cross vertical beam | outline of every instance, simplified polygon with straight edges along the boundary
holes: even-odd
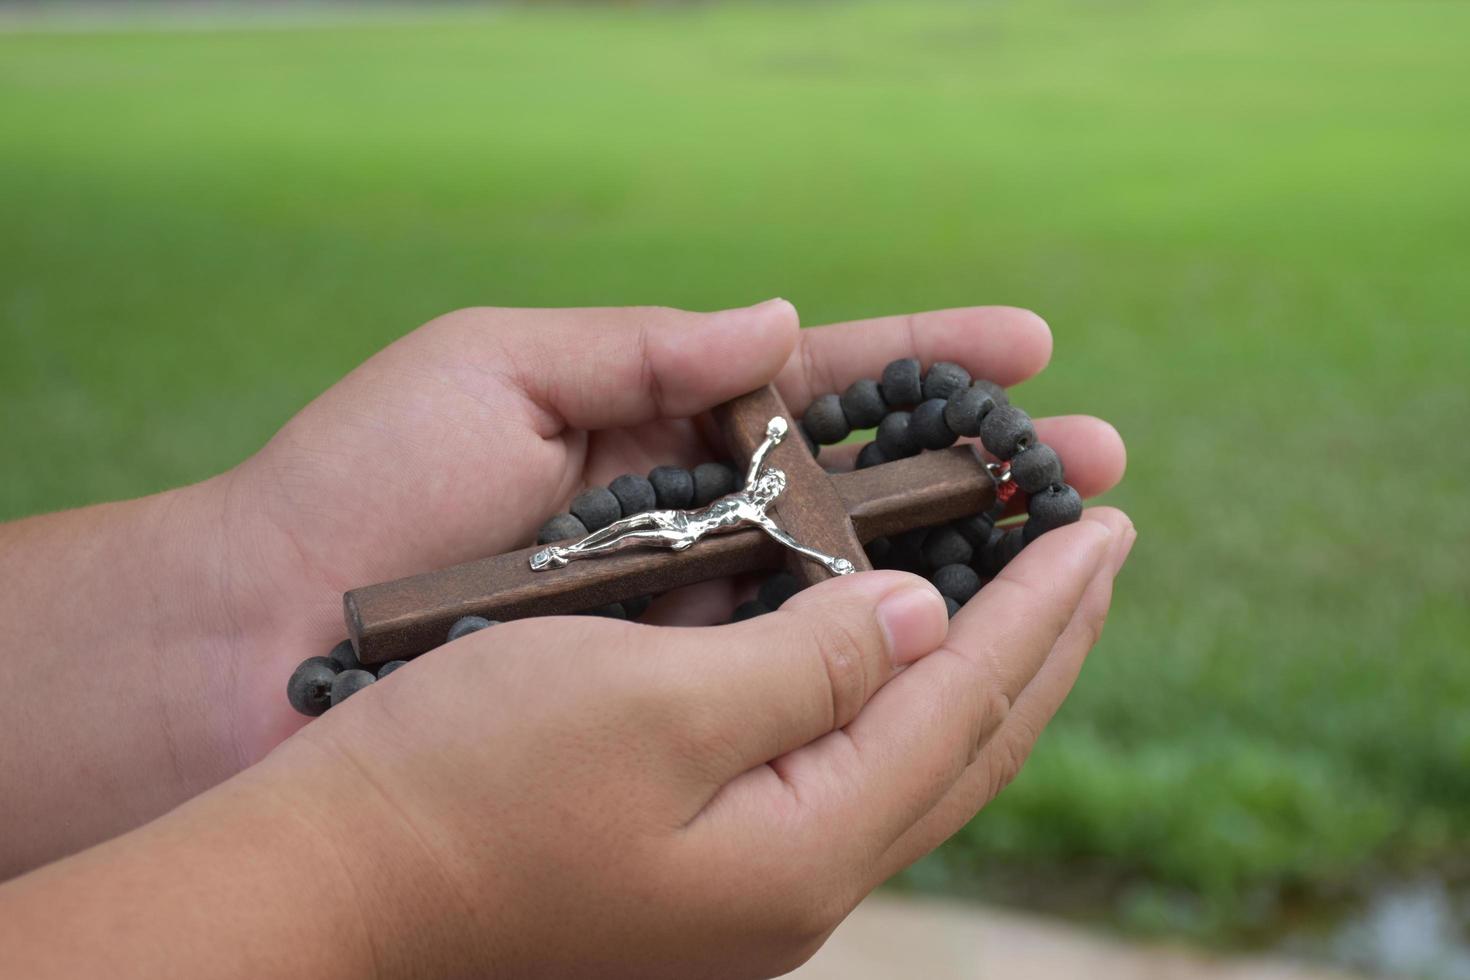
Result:
[[[798,423],[774,386],[767,386],[731,400],[716,408],[714,414],[732,458],[739,464],[748,460],[764,438],[766,426],[771,418],[781,416],[788,422],[788,436],[767,456],[767,466],[781,469],[787,477],[785,489],[772,506],[776,523],[802,544],[832,556],[849,559],[857,572],[873,568],[856,534],[841,497],[832,480],[809,451],[798,428]],[[832,576],[828,569],[794,552],[788,552],[786,566],[804,588]]]

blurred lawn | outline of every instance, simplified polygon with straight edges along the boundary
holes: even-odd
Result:
[[[1470,852],[1470,478],[1469,59],[1470,7],[1436,2],[1250,3],[1224,5],[1127,3],[796,5],[461,11],[281,29],[0,33],[0,518],[152,491],[228,468],[337,376],[407,328],[454,306],[656,302],[712,309],[784,294],[810,322],[983,301],[1033,306],[1056,331],[1056,365],[1020,395],[1035,413],[1088,411],[1113,419],[1131,444],[1131,472],[1111,500],[1133,512],[1142,535],[1104,643],[1022,778],[914,880],[1006,867],[1082,869],[1123,884],[1122,909],[1136,922],[1196,930],[1265,919],[1286,899],[1401,866],[1436,868]]]

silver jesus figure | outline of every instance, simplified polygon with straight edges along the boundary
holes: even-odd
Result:
[[[788,433],[788,424],[780,415],[769,420],[765,439],[753,454],[745,478],[744,489],[715,500],[702,509],[686,510],[660,509],[637,514],[617,521],[568,546],[552,546],[539,550],[529,559],[532,571],[563,567],[571,560],[592,557],[628,547],[661,547],[683,552],[708,534],[717,534],[756,525],[778,542],[840,575],[852,573],[855,567],[845,558],[830,556],[799,543],[768,516],[767,510],[786,485],[785,473],[777,468],[761,469],[767,455]]]

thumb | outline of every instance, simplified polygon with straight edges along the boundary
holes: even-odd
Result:
[[[749,307],[712,313],[699,313],[659,307],[470,310],[450,315],[481,340],[496,339],[512,369],[512,380],[537,407],[554,413],[566,427],[593,429],[629,426],[659,418],[685,418],[772,381],[794,350],[799,323],[795,308],[784,299],[774,299]]]
[[[808,743],[850,722],[867,702],[898,670],[942,645],[948,630],[946,603],[932,585],[917,576],[895,571],[872,571],[829,579],[795,596],[776,612],[727,626],[695,628],[642,627],[628,638],[657,659],[657,670],[670,679],[684,751],[699,761],[699,774],[719,784]]]

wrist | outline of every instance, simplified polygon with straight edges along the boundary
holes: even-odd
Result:
[[[347,975],[380,977],[481,974],[468,965],[481,958],[474,944],[487,942],[484,928],[476,928],[475,907],[490,902],[491,896],[477,893],[472,902],[438,851],[431,825],[417,823],[412,806],[389,797],[352,749],[340,744],[341,733],[306,731],[284,743],[263,762],[240,776],[241,784],[253,787],[261,817],[307,845],[301,856],[320,872],[309,886],[316,896],[306,903],[312,916],[328,908],[333,936],[340,937],[339,964],[352,964]]]
[[[372,801],[343,796],[351,782],[335,778],[327,759],[293,751],[276,763],[253,767],[137,830],[0,886],[0,974],[36,976],[153,976],[176,973],[181,962],[196,977],[301,976],[355,978],[443,974],[433,915],[435,895],[417,887],[411,859],[392,834],[381,835]]]
[[[268,609],[261,601],[242,541],[250,540],[246,519],[234,494],[235,475],[230,471],[199,483],[159,493],[136,502],[145,510],[141,522],[147,529],[154,553],[146,559],[162,590],[172,597],[168,612],[175,618],[169,634],[217,650],[219,656],[236,657],[241,651],[260,642],[257,632],[269,628]]]
[[[291,535],[270,513],[271,500],[248,462],[214,478],[154,497],[158,509],[169,514],[174,541],[187,557],[184,578],[194,635],[214,652],[216,676],[228,685],[209,691],[211,709],[233,734],[238,768],[255,763],[305,722],[291,710],[285,696],[285,683],[293,668],[305,657],[324,653],[345,635],[341,612],[341,586],[319,578]]]

